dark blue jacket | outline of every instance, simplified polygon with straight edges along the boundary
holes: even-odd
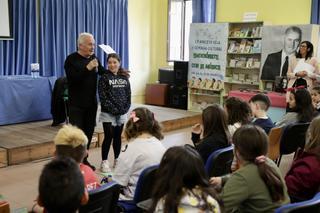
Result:
[[[99,96],[101,104],[101,111],[115,115],[122,115],[128,112],[131,105],[131,92],[130,83],[128,77],[119,74],[115,75],[107,69],[107,72],[101,76],[98,84],[98,88]]]

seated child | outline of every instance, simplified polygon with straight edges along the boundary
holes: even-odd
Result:
[[[54,141],[56,148],[55,155],[59,157],[59,156],[70,157],[74,159],[79,165],[82,173],[84,177],[85,183],[87,190],[95,189],[100,186],[98,179],[96,175],[92,169],[88,166],[82,163],[84,158],[87,154],[87,146],[88,140],[86,136],[83,131],[76,127],[71,125],[64,125],[58,132],[54,139]]]
[[[288,188],[288,192],[292,202],[304,201],[313,198],[316,193],[320,190],[320,116],[314,118],[309,127],[307,134],[307,138],[305,147],[303,152],[299,153],[296,158],[293,162],[291,168],[286,175],[285,180]]]
[[[225,212],[274,212],[275,209],[285,204],[290,202],[284,180],[282,177],[279,169],[273,161],[266,157],[268,149],[268,138],[265,132],[260,127],[252,125],[244,125],[237,130],[233,136],[234,154],[240,166],[240,168],[229,176],[224,179],[225,184],[222,191],[222,197]],[[211,183],[216,184],[220,182],[222,178],[212,178]]]
[[[194,144],[196,149],[202,157],[204,164],[206,161],[210,154],[219,149],[224,148],[230,145],[230,136],[227,125],[227,116],[225,112],[221,106],[217,104],[213,104],[204,109],[202,113],[202,120],[203,130],[200,124],[195,124],[192,128],[192,140]],[[203,131],[203,138],[200,140],[200,135]]]
[[[217,213],[221,212],[220,207],[217,201],[217,195],[213,187],[209,186],[209,181],[204,168],[204,165],[200,156],[192,147],[186,146],[176,146],[168,149],[164,155],[158,168],[156,182],[153,189],[152,204],[149,212],[213,212]]]
[[[39,192],[38,199],[38,204],[44,208],[45,212],[56,213],[70,213],[77,212],[80,206],[86,204],[88,201],[88,194],[85,188],[84,180],[78,165],[73,159],[70,158],[60,157],[54,159],[46,165],[42,171],[39,181],[39,186],[38,188]]]
[[[314,86],[311,92],[311,96],[313,105],[315,109],[319,112],[320,112],[320,87],[318,86],[315,87]]]
[[[267,116],[267,111],[270,105],[270,102],[269,97],[261,93],[254,96],[249,100],[249,104],[251,108],[252,114],[254,116],[254,120],[251,122],[255,125],[257,125],[261,127],[266,133],[267,134],[269,134],[270,130],[275,126],[271,119]]]
[[[120,200],[132,200],[134,195],[135,190],[139,176],[143,169],[149,166],[154,165],[159,163],[165,151],[163,144],[159,141],[163,138],[160,125],[154,117],[154,114],[148,108],[140,107],[135,109],[131,112],[130,117],[125,127],[125,136],[128,141],[128,145],[126,147],[120,154],[113,175],[112,179],[124,187],[120,195]]]

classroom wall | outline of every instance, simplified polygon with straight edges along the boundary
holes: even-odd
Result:
[[[257,21],[263,21],[267,24],[277,25],[296,24],[310,24],[311,8],[311,0],[216,0],[216,22],[237,22],[242,21],[243,15],[246,12],[258,12],[258,16]]]
[[[129,39],[129,68],[131,72],[131,77],[130,79],[132,91],[132,103],[144,103],[145,87],[147,83],[154,82],[158,79],[158,68],[167,64],[166,60],[167,18],[167,0],[158,0],[154,1],[146,0],[129,0],[128,3]]]

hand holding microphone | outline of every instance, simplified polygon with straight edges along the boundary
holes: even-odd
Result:
[[[96,58],[95,54],[94,54],[90,56],[91,61],[88,63],[87,68],[88,70],[93,71],[97,71],[99,64],[97,59]]]

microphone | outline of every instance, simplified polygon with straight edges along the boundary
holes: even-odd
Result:
[[[96,59],[96,55],[94,53],[90,56],[90,60],[92,60]],[[94,68],[95,72],[98,72],[98,67],[97,66]]]

